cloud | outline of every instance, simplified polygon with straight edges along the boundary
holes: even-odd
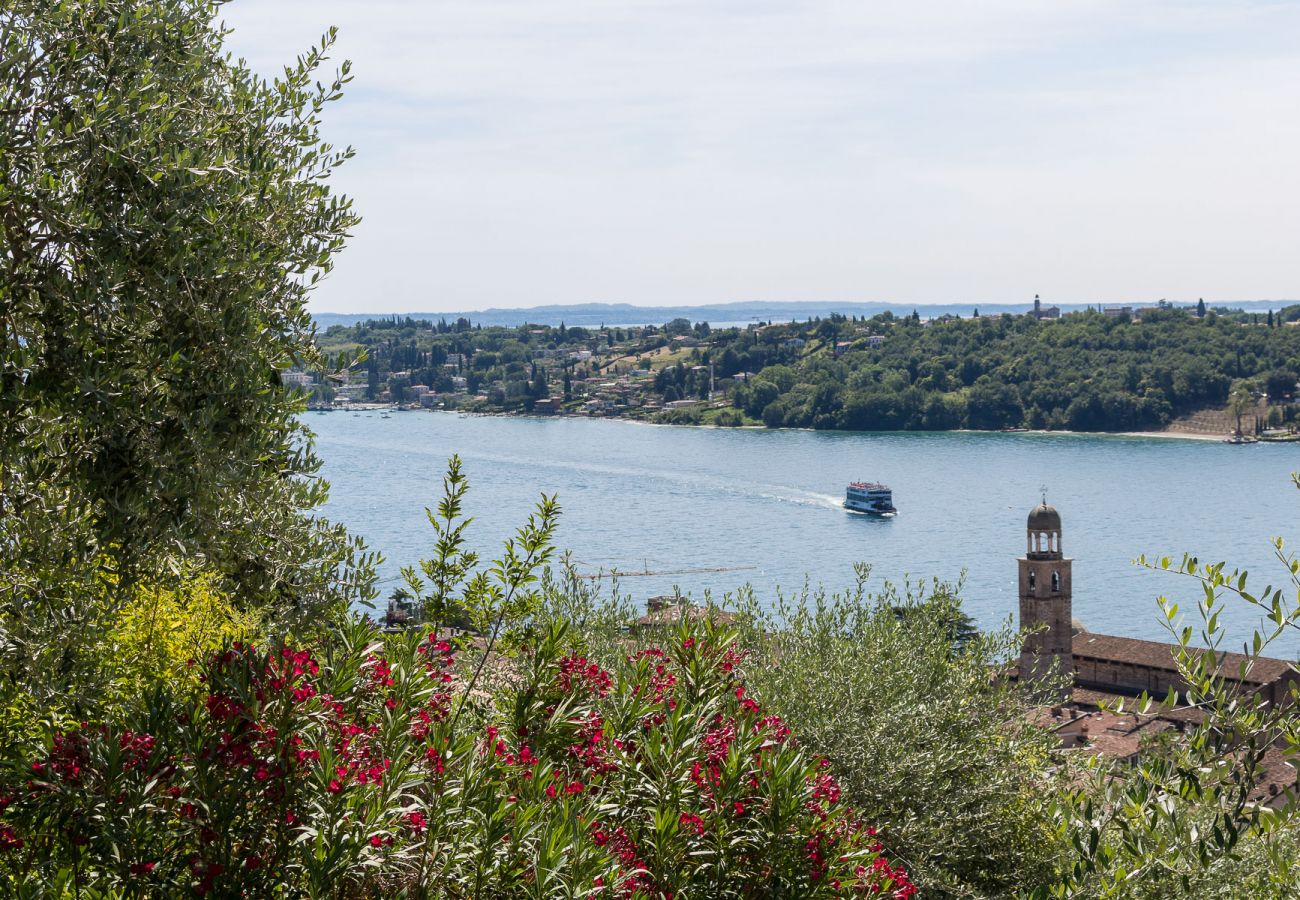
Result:
[[[1039,292],[1057,299],[1296,296],[1289,249],[1300,193],[1292,163],[1300,144],[1295,117],[1300,54],[1293,45],[1300,12],[1294,4],[1224,0],[908,2],[588,2],[584,0],[449,0],[445,2],[251,0],[224,7],[236,50],[268,74],[334,23],[340,27],[338,55],[353,58],[357,77],[348,96],[328,117],[331,138],[356,145],[360,156],[338,176],[367,219],[317,300],[317,309],[432,310],[591,300],[642,302],[812,298],[1013,301]]]

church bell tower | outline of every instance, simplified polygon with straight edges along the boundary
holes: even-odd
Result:
[[[1020,658],[1021,678],[1036,679],[1048,675],[1054,667],[1060,675],[1073,675],[1071,567],[1072,560],[1064,557],[1061,548],[1061,518],[1056,509],[1046,503],[1046,499],[1029,513],[1027,524],[1027,552],[1019,561],[1019,620],[1021,629],[1031,633],[1026,636]]]

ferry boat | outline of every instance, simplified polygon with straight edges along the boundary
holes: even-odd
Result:
[[[883,484],[866,482],[853,482],[848,485],[843,506],[849,510],[882,516],[895,515],[897,511],[892,502],[892,490]]]

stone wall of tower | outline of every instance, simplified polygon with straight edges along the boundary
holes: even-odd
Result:
[[[1020,558],[1019,563],[1019,599],[1020,625],[1023,630],[1035,632],[1026,636],[1021,654],[1020,669],[1023,677],[1043,677],[1055,666],[1059,674],[1073,674],[1072,629],[1072,595],[1071,560],[1063,558],[1049,559]]]

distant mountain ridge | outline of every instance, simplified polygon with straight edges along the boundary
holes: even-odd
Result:
[[[317,313],[313,317],[321,329],[334,325],[352,325],[365,320],[399,317],[425,321],[468,319],[475,324],[509,326],[526,324],[584,326],[658,325],[675,318],[685,318],[694,322],[707,321],[714,325],[745,323],[755,320],[791,321],[826,316],[836,313],[848,316],[872,316],[888,311],[900,315],[916,311],[926,318],[948,315],[970,316],[977,308],[982,315],[1015,314],[1027,312],[1033,304],[970,303],[918,304],[875,302],[802,301],[797,302],[742,301],[722,304],[646,306],[617,303],[593,303],[549,305],[517,309],[490,308],[485,310],[456,312],[364,313]],[[1263,312],[1298,302],[1294,300],[1249,300],[1211,303],[1211,307]],[[1086,309],[1090,306],[1150,306],[1156,304],[1127,301],[1097,301],[1073,303],[1052,303],[1046,300],[1044,305],[1054,305],[1066,312]],[[1195,303],[1175,302],[1174,306],[1191,306]]]

